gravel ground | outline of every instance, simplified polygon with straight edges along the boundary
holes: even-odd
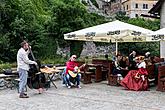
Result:
[[[31,97],[27,99],[20,99],[16,89],[14,90],[7,89],[3,90],[0,90],[0,110],[165,110],[165,93],[163,92],[158,92],[155,87],[151,88],[150,91],[143,91],[139,92],[135,91],[129,91],[125,90],[121,87],[109,86],[106,81],[98,83],[94,83],[83,85],[82,83],[82,87],[81,89],[75,88],[67,89],[66,87],[62,87],[61,80],[60,82],[59,80],[55,82],[58,88],[56,90],[52,85],[46,92],[45,90],[43,94],[38,94],[36,90],[34,90],[28,89],[28,95]]]

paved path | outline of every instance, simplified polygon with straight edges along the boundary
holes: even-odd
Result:
[[[133,91],[129,91],[123,90],[123,88],[122,87],[118,87],[110,86],[106,85],[106,82],[88,84],[86,85],[82,85],[82,89],[75,88],[69,89],[66,88],[61,86],[61,81],[56,82],[58,89],[55,89],[53,86],[42,94],[37,94],[37,90],[28,90],[28,95],[29,93],[30,98],[26,99],[22,99],[18,98],[18,94],[16,90],[12,90],[8,89],[4,90],[0,90],[0,110],[165,110],[165,92],[160,92],[154,90],[156,89],[152,87],[150,91],[137,92]]]

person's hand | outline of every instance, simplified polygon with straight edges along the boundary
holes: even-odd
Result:
[[[37,62],[34,62],[35,65],[38,65]]]
[[[144,81],[145,79],[144,75],[141,75],[142,80]]]
[[[136,73],[135,78],[135,79],[139,79],[141,77],[137,75],[139,74],[137,73]]]
[[[87,64],[83,64],[83,67],[87,66],[85,65]]]
[[[139,79],[140,77],[136,75],[135,78],[135,79]]]
[[[78,66],[74,67],[74,72],[78,72],[78,67],[76,67]]]

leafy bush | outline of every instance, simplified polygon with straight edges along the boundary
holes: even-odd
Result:
[[[4,69],[5,69],[14,68],[12,67],[16,68],[16,64],[14,63],[2,63],[4,64],[0,64],[0,74],[3,70]]]
[[[85,6],[89,5],[85,2],[87,1],[82,0],[82,4],[84,4]]]

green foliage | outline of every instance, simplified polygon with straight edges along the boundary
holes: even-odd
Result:
[[[16,65],[15,63],[10,64],[12,63],[5,63],[1,64],[0,62],[0,74],[3,70],[4,69],[8,69],[14,67],[15,69]]]
[[[95,14],[89,14],[85,8],[82,4],[80,4],[79,0],[75,1],[76,0],[67,0],[69,1],[63,0],[65,1],[58,1],[53,4],[55,4],[52,9],[53,15],[52,13],[52,18],[48,26],[48,29],[49,33],[54,33],[50,35],[53,39],[57,41],[60,46],[60,47],[67,46],[71,46],[70,51],[71,49],[71,54],[75,54],[79,56],[81,52],[83,43],[78,42],[80,41],[75,42],[71,41],[67,41],[63,40],[63,34],[74,31],[91,26],[105,22],[105,18]]]
[[[66,60],[60,57],[56,56],[57,45],[61,47],[70,46],[71,54],[75,54],[79,56],[82,50],[83,42],[67,41],[63,39],[63,34],[81,29],[100,24],[107,22],[104,17],[93,13],[88,13],[84,5],[79,2],[79,0],[1,0],[0,7],[0,51],[1,49],[0,58],[0,63],[11,62],[16,61],[16,55],[17,51],[20,47],[19,43],[20,44],[22,40],[28,40],[31,44],[34,55],[38,58],[42,59],[46,62],[50,62],[54,63],[57,62],[61,63]],[[154,21],[152,20],[148,20],[140,18],[134,19],[130,19],[124,16],[124,13],[120,12],[116,17],[116,19],[146,28],[153,30],[159,29],[159,20]],[[129,52],[134,49],[153,52],[153,54],[159,54],[157,50],[159,47],[159,43],[142,43],[138,44],[128,43],[124,44],[118,46],[121,51],[128,50]],[[98,6],[97,1],[92,0],[92,2],[97,8]],[[48,59],[54,59],[49,61]]]
[[[98,9],[99,7],[97,3],[96,0],[92,0],[90,1],[94,4],[92,5],[95,5]]]
[[[128,23],[142,27],[148,29],[155,31],[159,29],[160,29],[160,20],[155,20],[140,18],[134,18],[130,19],[126,22]]]
[[[80,42],[72,41],[71,45],[70,43],[70,48],[72,48],[70,52],[71,55],[77,55],[77,57],[79,57],[83,48],[83,42]]]
[[[160,52],[159,54],[159,43],[157,42],[147,42],[143,43],[119,43],[119,51],[123,54],[128,56],[130,52],[131,53],[134,49],[137,53],[137,54],[142,55],[143,55],[147,52],[149,51],[151,54],[151,55],[155,56],[159,56]]]
[[[60,56],[53,56],[55,57],[51,56],[46,58],[41,58],[41,62],[42,60],[41,64],[65,64],[65,62],[69,59],[66,59]]]
[[[127,14],[125,12],[119,11],[116,15],[115,17],[117,20],[125,22],[125,21],[129,20],[129,17],[125,16]]]
[[[34,55],[38,58],[54,58],[54,57],[56,53],[57,46],[60,45],[60,47],[69,46],[72,42],[68,41],[64,41],[63,34],[66,33],[80,29],[98,24],[105,22],[105,21],[104,17],[99,16],[95,14],[89,14],[86,9],[84,5],[79,2],[79,0],[1,0],[0,9],[1,14],[0,15],[1,19],[0,20],[0,51],[1,49],[0,60],[2,62],[12,62],[16,60],[16,55],[17,51],[20,47],[19,43],[20,44],[22,40],[27,40],[31,44]],[[75,43],[72,44],[76,44],[71,49],[72,52],[77,54],[78,55],[80,54],[82,47],[82,42],[80,46]]]
[[[88,5],[85,0],[82,0],[82,2],[86,7]]]

